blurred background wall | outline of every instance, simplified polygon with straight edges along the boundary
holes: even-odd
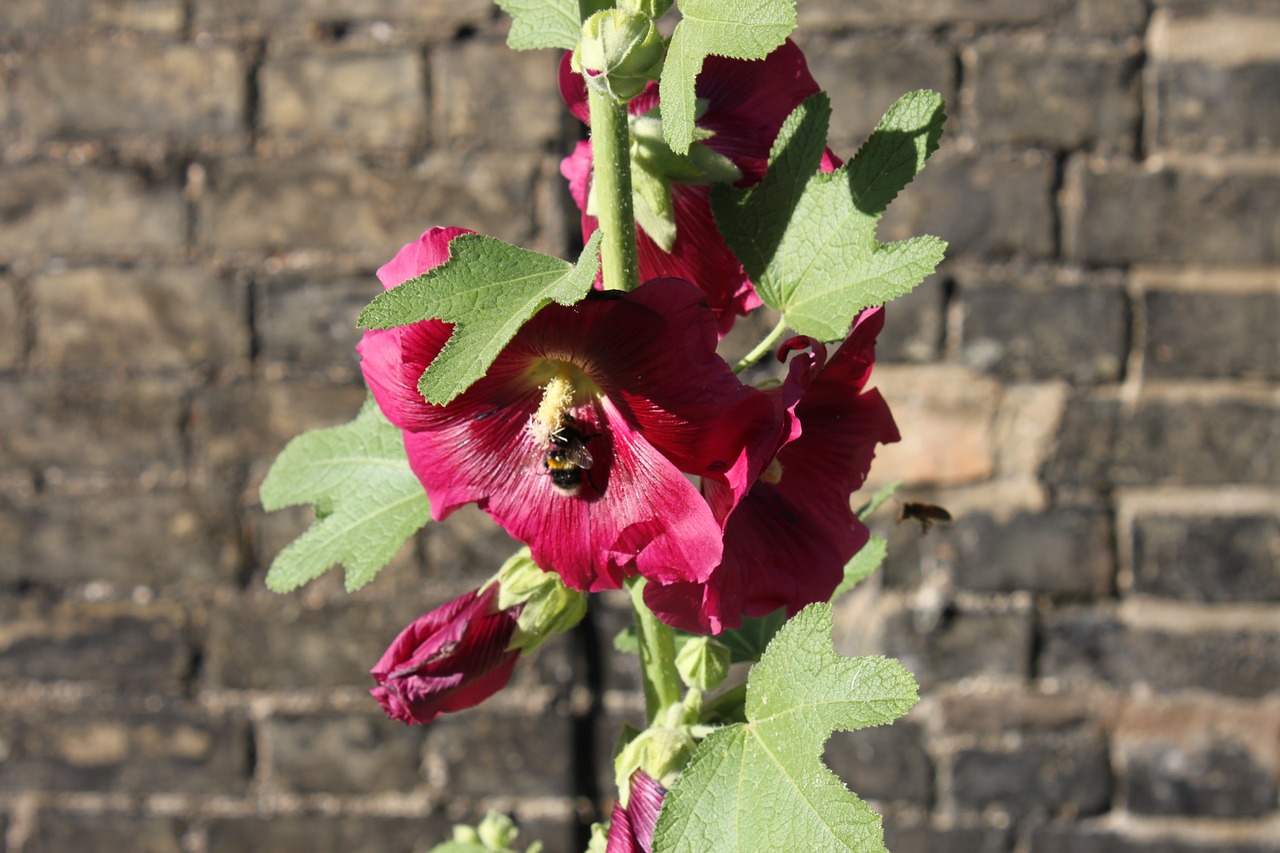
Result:
[[[593,622],[520,665],[516,689],[424,730],[386,720],[367,694],[369,668],[404,623],[488,577],[512,546],[479,512],[429,527],[370,588],[347,596],[336,573],[292,596],[272,596],[261,581],[272,556],[307,524],[304,512],[263,515],[256,490],[272,458],[299,431],[349,420],[364,397],[352,352],[355,313],[379,288],[371,272],[427,226],[452,223],[567,258],[579,238],[556,165],[580,132],[555,93],[556,55],[507,51],[504,19],[484,0],[3,0],[0,28],[0,851],[419,853],[492,805],[510,811],[554,853],[582,849],[581,828],[609,799],[608,753],[620,720],[638,717],[634,669],[609,643],[626,612],[594,608]],[[897,95],[920,86],[942,91],[951,117],[943,148],[882,224],[883,239],[927,231],[951,242],[946,267],[891,310],[875,380],[891,401],[905,439],[877,460],[875,484],[903,478],[902,497],[940,502],[957,520],[924,536],[883,510],[875,525],[892,539],[885,571],[838,608],[837,644],[845,654],[887,651],[917,672],[925,700],[904,722],[831,741],[828,761],[884,814],[892,851],[1144,852],[1280,850],[1280,141],[1280,9],[1273,0],[801,0],[799,39],[835,105],[832,147],[848,157]]]

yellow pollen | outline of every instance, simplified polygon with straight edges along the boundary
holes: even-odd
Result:
[[[540,444],[545,446],[558,436],[564,425],[564,418],[573,404],[575,389],[572,380],[573,369],[569,364],[560,363],[556,372],[544,388],[542,399],[528,426],[529,431]]]
[[[770,485],[776,485],[781,479],[783,475],[783,467],[775,457],[758,478],[762,481]]]

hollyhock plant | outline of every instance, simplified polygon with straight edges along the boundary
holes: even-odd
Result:
[[[619,588],[624,578],[637,573],[659,583],[704,581],[721,558],[720,524],[686,473],[719,483],[732,493],[745,489],[748,459],[772,432],[775,414],[765,394],[740,383],[716,352],[715,320],[695,286],[666,278],[648,283],[628,294],[597,294],[574,306],[549,305],[520,330],[482,379],[446,406],[428,404],[418,391],[418,380],[449,339],[451,325],[435,320],[367,333],[358,348],[366,381],[386,417],[403,431],[409,462],[429,495],[432,515],[440,520],[465,503],[476,502],[513,536],[529,545],[535,561],[577,591]],[[431,229],[378,272],[388,290],[445,260],[455,229]]]
[[[698,633],[714,633],[739,626],[742,615],[758,617],[783,607],[792,616],[807,604],[828,600],[842,579],[844,564],[867,543],[869,531],[850,509],[850,495],[864,483],[877,444],[895,443],[900,437],[886,402],[876,390],[864,390],[874,363],[875,341],[884,324],[883,307],[862,312],[849,337],[828,361],[824,345],[807,337],[795,337],[778,348],[779,360],[794,352],[783,387],[769,392],[783,418],[776,444],[752,462],[750,470],[757,478],[743,498],[709,480],[702,486],[718,517],[726,519],[723,561],[703,584],[680,583],[646,588],[646,602],[669,624]],[[690,607],[690,599],[700,600],[701,607]]]
[[[709,56],[697,81],[697,97],[707,106],[696,122],[701,138],[688,158],[677,158],[661,141],[657,86],[652,84],[627,104],[632,126],[632,155],[639,209],[647,202],[642,188],[660,182],[668,189],[673,234],[650,234],[642,214],[636,235],[641,280],[670,276],[694,282],[703,290],[717,318],[721,335],[727,334],[736,318],[762,305],[742,267],[717,230],[709,202],[710,182],[725,181],[748,187],[764,176],[771,145],[785,119],[797,105],[819,90],[798,47],[789,40],[763,60],[745,61]],[[562,161],[561,171],[580,210],[583,236],[586,240],[599,225],[590,208],[592,161],[591,143],[583,141]],[[571,113],[589,124],[585,80],[570,68],[570,57],[566,55],[560,66],[560,91]],[[839,165],[835,157],[828,154],[823,167],[827,172]]]
[[[504,610],[498,608],[499,585],[495,583],[467,593],[419,617],[400,633],[370,673],[380,685],[371,691],[389,717],[406,723],[432,723],[441,713],[474,707],[508,684],[521,650],[508,647],[517,628],[520,606]]]

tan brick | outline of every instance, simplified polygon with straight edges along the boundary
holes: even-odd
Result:
[[[338,139],[352,144],[379,147],[409,147],[425,138],[426,112],[422,64],[417,54],[408,50],[377,54],[321,49],[309,54],[272,58],[261,69],[260,84],[263,133],[270,137],[314,141]]]
[[[167,369],[237,364],[247,366],[249,343],[244,287],[191,266],[154,269],[123,270],[96,268],[76,270],[59,275],[43,275],[32,280],[31,288],[37,326],[34,356],[37,367],[61,371],[162,371]]]
[[[92,254],[127,256],[146,251],[181,249],[185,242],[187,215],[177,181],[150,183],[137,173],[119,169],[79,168],[50,163],[36,163],[9,168],[0,184],[0,259],[21,255]]]
[[[1280,16],[1263,14],[1251,15],[1227,9],[1214,9],[1210,6],[1206,9],[1159,9],[1153,16],[1148,32],[1148,47],[1151,57],[1158,62],[1192,61],[1215,65],[1234,65],[1275,61],[1280,58]]]
[[[202,49],[191,45],[159,45],[143,42],[93,42],[88,44],[48,47],[34,53],[17,76],[12,104],[22,129],[43,138],[144,134],[194,142],[208,135],[231,135],[239,133],[245,98],[245,74],[242,60],[231,47],[217,46]]]
[[[869,481],[872,486],[901,479],[905,485],[924,484],[951,485],[989,479],[995,471],[994,424],[1000,397],[999,384],[959,367],[936,366],[925,368],[876,367],[872,382],[888,401],[903,438],[901,442],[878,448]]]
[[[182,26],[184,13],[182,0],[56,0],[6,0],[0,7],[0,31],[9,30],[27,33],[54,33],[101,28],[143,32],[176,34]]]
[[[438,142],[452,146],[471,146],[491,148],[528,148],[557,140],[566,114],[558,91],[557,76],[558,53],[546,51],[514,52],[498,41],[468,40],[444,47],[432,53],[432,109],[434,134]]]
[[[203,241],[214,247],[235,250],[314,249],[356,252],[371,264],[379,264],[392,257],[399,248],[433,225],[457,225],[519,244],[528,243],[535,195],[532,186],[540,165],[535,155],[460,154],[450,153],[429,157],[413,172],[369,168],[346,158],[299,163],[227,162],[211,178],[206,211],[202,217]]]
[[[449,2],[429,2],[425,0],[198,0],[195,12],[195,22],[198,27],[221,27],[225,26],[299,24],[339,21],[380,21],[420,28],[434,37],[449,38],[458,26],[482,24],[491,18],[494,8],[490,0],[453,0]]]
[[[844,0],[809,0],[798,5],[800,27],[836,27],[844,25],[873,26],[920,24],[933,25],[948,23],[980,23],[1003,24],[1049,22],[1062,6],[1062,0],[861,0],[855,3]]]
[[[12,279],[0,276],[0,371],[13,369],[18,364],[23,352],[25,335],[23,316],[17,293],[17,283]]]
[[[179,429],[182,409],[182,387],[175,382],[140,381],[116,384],[11,382],[0,385],[0,468],[62,469],[75,474],[98,474],[130,476],[171,471],[183,467],[183,447]]]

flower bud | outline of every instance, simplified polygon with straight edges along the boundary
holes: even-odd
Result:
[[[543,571],[532,559],[528,548],[524,548],[508,560],[497,573],[497,583],[500,589],[498,603],[500,609],[509,610],[519,607],[518,627],[511,641],[511,648],[530,652],[552,635],[570,630],[584,617],[587,611],[586,596],[565,586],[557,574]]]
[[[476,828],[478,840],[488,850],[505,850],[510,848],[515,842],[518,832],[513,820],[508,816],[491,810]]]
[[[629,780],[638,769],[643,771],[666,788],[670,788],[684,768],[692,758],[697,746],[691,735],[681,729],[671,728],[650,728],[640,733],[623,747],[615,759],[615,780],[618,786],[622,802],[625,807],[629,791]]]
[[[593,14],[582,26],[582,39],[571,60],[573,70],[584,75],[589,85],[602,86],[616,98],[625,102],[641,93],[650,82],[658,79],[665,54],[665,42],[651,19],[642,13],[609,9]]]
[[[728,675],[731,655],[730,648],[708,636],[699,636],[690,639],[681,647],[676,657],[676,666],[682,680],[686,686],[704,692],[711,690],[720,685]]]

